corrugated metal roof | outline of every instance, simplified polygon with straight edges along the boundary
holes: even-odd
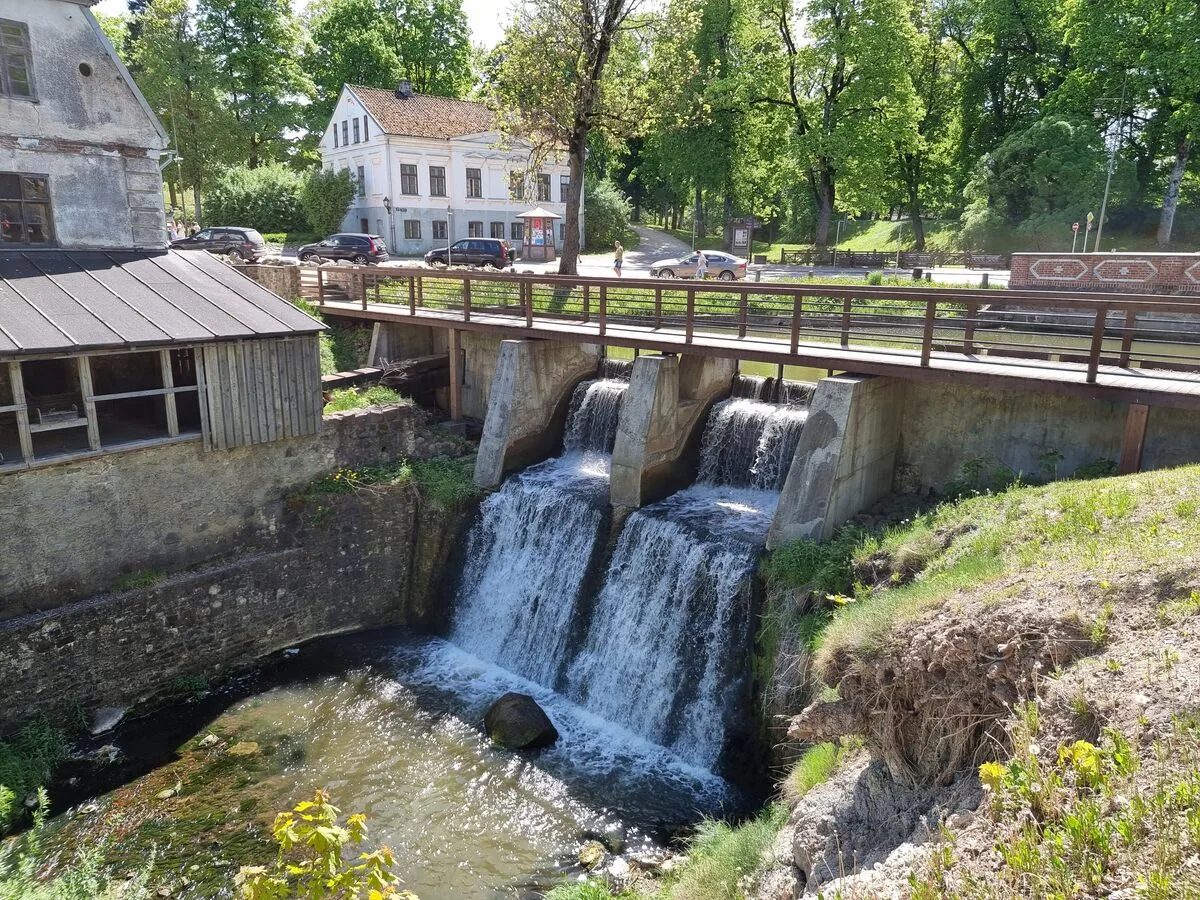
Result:
[[[13,355],[133,346],[279,336],[318,332],[324,327],[290,303],[205,252],[62,250],[0,251],[0,354]]]

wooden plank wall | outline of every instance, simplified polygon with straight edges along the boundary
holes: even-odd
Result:
[[[227,449],[316,434],[321,426],[323,403],[321,393],[318,336],[224,342],[203,346],[203,396],[206,422],[205,445],[207,449]]]

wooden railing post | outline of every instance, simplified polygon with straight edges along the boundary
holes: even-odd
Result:
[[[921,348],[921,366],[928,366],[930,362],[934,329],[934,324],[936,316],[936,301],[929,298],[926,302],[926,307]]]
[[[1087,383],[1096,383],[1099,363],[1103,348],[1103,340],[1106,323],[1107,307],[1102,305],[1097,307],[1091,345],[1088,360],[1088,367],[1086,379]]]
[[[1126,311],[1119,363],[1121,367],[1128,367],[1131,355],[1131,350],[1136,324],[1136,310],[1131,307]]]
[[[693,340],[695,301],[695,287],[689,287],[687,291],[687,295],[685,321],[685,344],[691,344]]]
[[[803,298],[802,294],[797,293],[794,297],[793,304],[791,328],[790,341],[790,350],[792,354],[797,353],[798,349],[799,337],[801,322]]]
[[[409,309],[410,315],[415,315],[416,307],[416,286],[417,276],[411,274],[408,278]]]
[[[966,306],[966,320],[964,325],[963,352],[966,356],[974,353],[973,342],[973,338],[975,327],[975,317],[978,310],[978,304],[971,302]]]
[[[351,274],[351,286],[357,281],[361,300],[361,308],[366,311],[368,307],[368,297],[366,279],[366,273],[362,271],[358,271]],[[357,279],[355,277],[357,274]]]
[[[319,265],[316,269],[318,300],[318,306],[324,306],[325,300],[325,288],[322,268]]]
[[[739,338],[746,338],[748,322],[748,292],[744,290],[740,292],[739,311]]]
[[[591,315],[590,304],[590,286],[587,284],[583,284],[583,295],[582,299],[583,305],[583,323],[589,323]]]
[[[524,308],[526,327],[532,327],[533,321],[533,309],[534,285],[532,280],[525,283],[525,299]]]
[[[655,298],[654,319],[656,328],[660,328],[662,324],[662,288],[656,285],[655,292]]]
[[[847,296],[843,298],[843,307],[841,327],[840,345],[844,348],[848,346],[851,323],[851,313],[852,301],[851,297]]]
[[[382,278],[376,276],[374,279],[374,287],[375,301],[377,304],[381,302],[381,286]]]
[[[470,321],[471,311],[471,285],[469,277],[464,276],[463,281],[463,321]]]
[[[424,306],[423,297],[423,276],[418,275],[416,278],[416,305],[423,307]]]
[[[599,291],[598,329],[599,335],[603,336],[606,332],[607,298],[607,285],[601,285]]]

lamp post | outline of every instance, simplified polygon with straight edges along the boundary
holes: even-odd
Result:
[[[848,224],[848,217],[844,217],[836,222],[835,243],[833,254],[832,266],[836,267],[836,258],[840,241],[840,232],[843,224]]]
[[[447,268],[450,268],[452,264],[452,250],[453,240],[452,217],[452,210],[448,205],[447,212]]]
[[[396,244],[395,240],[394,221],[392,214],[392,204],[389,197],[385,196],[382,201],[384,207],[389,219],[389,246],[394,253]]]
[[[1110,146],[1107,167],[1106,181],[1097,228],[1097,234],[1093,246],[1093,253],[1100,251],[1100,242],[1104,225],[1107,204],[1110,193],[1111,181],[1115,166],[1116,155],[1123,135],[1124,113],[1128,73],[1126,72],[1123,82],[1116,139]],[[1099,98],[1105,101],[1117,98]],[[1086,252],[1086,234],[1084,251]]]

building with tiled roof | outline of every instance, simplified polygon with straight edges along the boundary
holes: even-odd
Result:
[[[518,215],[536,203],[563,217],[570,175],[565,152],[537,163],[530,142],[501,133],[496,114],[484,104],[413,92],[410,82],[402,81],[395,90],[346,84],[319,144],[324,167],[349,170],[358,185],[358,194],[342,225],[344,230],[382,235],[395,256],[419,256],[428,250],[476,237],[505,239],[514,246],[521,244],[524,224]],[[564,235],[556,234],[559,247]]]

